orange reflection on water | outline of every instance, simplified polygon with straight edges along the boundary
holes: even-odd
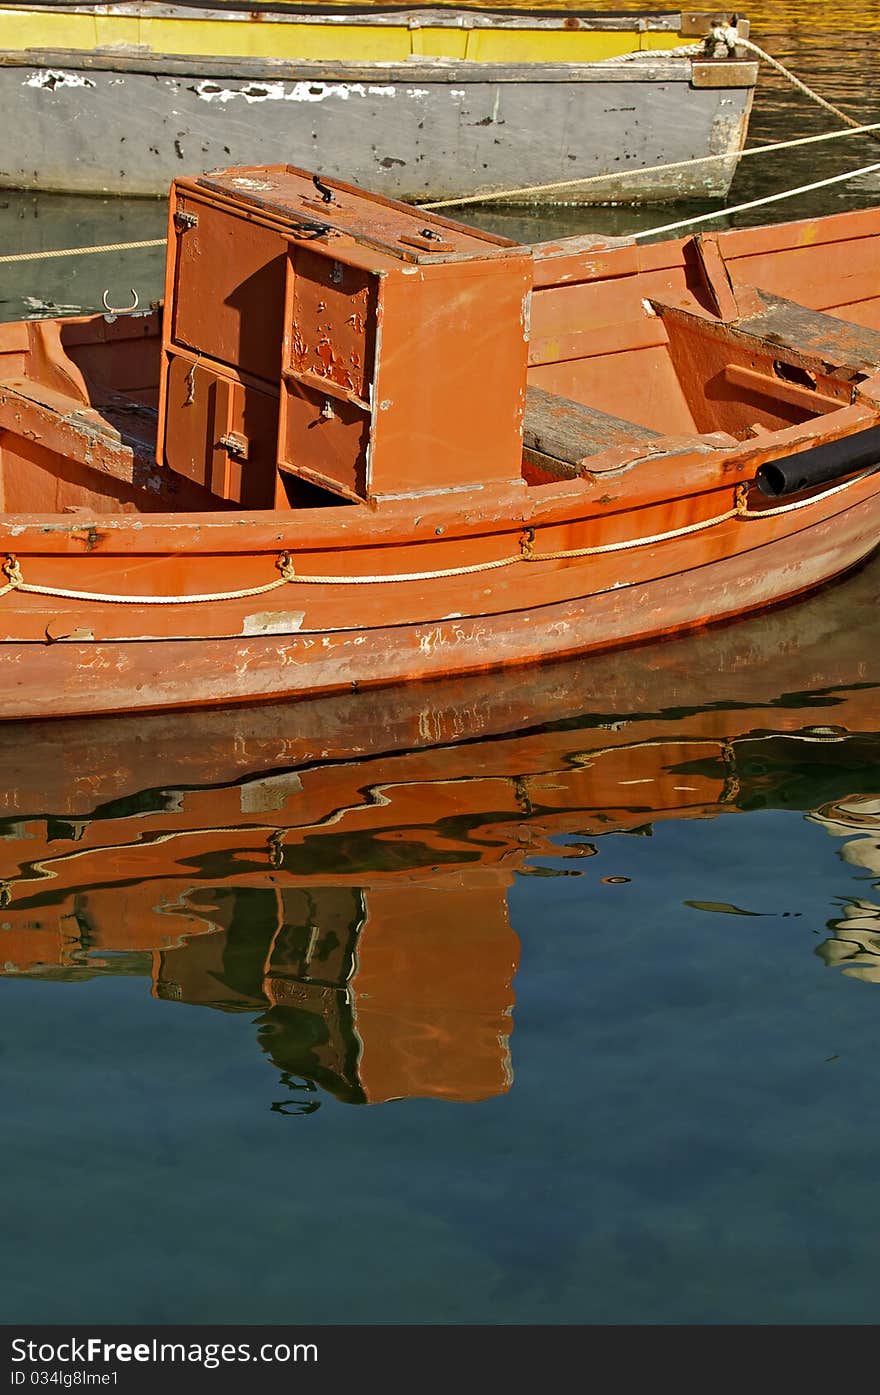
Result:
[[[651,647],[541,668],[259,708],[0,727],[0,774],[7,801],[0,827],[0,965],[7,976],[79,981],[105,975],[145,976],[156,999],[250,1015],[259,1047],[292,1090],[328,1092],[351,1103],[414,1097],[474,1101],[505,1092],[513,1078],[510,1048],[519,942],[508,915],[508,892],[517,874],[601,876],[590,861],[604,832],[646,832],[660,820],[704,819],[755,807],[802,808],[847,842],[857,862],[876,844],[877,793],[863,786],[880,753],[880,561],[799,605]],[[875,949],[869,902],[849,913],[824,958],[872,978]],[[820,801],[797,793],[804,780],[823,791]]]

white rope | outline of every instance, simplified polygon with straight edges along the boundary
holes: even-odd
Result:
[[[670,58],[683,57],[698,57],[703,49],[703,42],[693,42],[668,49],[639,49],[601,59],[591,60],[598,66],[607,67],[638,62],[651,63],[662,62]]]
[[[298,575],[292,572],[264,585],[243,589],[211,593],[163,596],[122,593],[93,593],[26,582],[21,576],[16,559],[11,556],[2,569],[11,579],[0,591],[0,598],[13,591],[79,601],[136,605],[173,605],[245,599],[270,592],[287,584],[354,585],[398,583],[440,579],[484,572],[507,567],[524,559],[522,553],[517,553],[501,559],[459,567],[426,572],[381,575],[345,576]]]
[[[790,83],[813,101],[836,116],[849,127],[857,128],[859,123],[836,106],[832,104],[811,88],[780,62],[752,41],[739,35],[736,29],[724,26],[712,30],[713,36],[728,44],[742,47],[752,52],[786,78]]]
[[[9,254],[0,256],[0,264],[5,264],[73,256],[82,256],[164,246],[168,239],[162,238],[93,246]]]
[[[523,554],[519,553],[483,563],[479,563],[427,572],[400,573],[381,575],[336,576],[291,574],[289,581],[305,584],[334,585],[358,585],[369,584],[373,585],[403,582],[415,582],[469,575],[504,568],[523,560]]]
[[[486,562],[432,571],[358,576],[310,575],[295,573],[290,553],[281,553],[275,561],[282,574],[278,579],[260,586],[225,592],[167,596],[95,593],[25,582],[16,556],[9,554],[2,568],[9,581],[0,590],[0,598],[14,591],[72,600],[139,605],[169,605],[242,599],[267,593],[287,584],[322,585],[373,585],[428,581],[475,574],[508,567],[520,562],[529,563],[576,559],[652,546],[693,534],[738,518],[747,521],[782,515],[821,502],[852,487],[880,470],[879,464],[870,467],[819,494],[774,507],[750,510],[745,502],[745,493],[749,486],[745,483],[735,486],[735,507],[711,518],[653,535],[583,548],[546,552],[532,552],[532,538],[522,537],[520,553]]]
[[[767,205],[851,180],[880,171],[880,162],[863,167],[757,199],[731,206],[725,206],[709,213],[679,220],[675,222],[636,232],[629,235],[635,240],[659,235]]]
[[[628,540],[585,548],[543,553],[525,554],[523,560],[534,561],[564,560],[639,548],[660,543],[698,532],[728,521],[737,516],[738,508],[734,507],[720,515],[659,534],[633,540]]]
[[[288,583],[293,577],[285,574],[271,582],[254,587],[224,592],[167,596],[100,593],[92,593],[72,589],[51,587],[25,582],[16,557],[10,554],[1,569],[8,578],[7,584],[0,589],[0,598],[13,591],[17,591],[64,599],[122,604],[153,605],[169,605],[245,599],[270,592]],[[278,564],[286,574],[287,564],[279,559]]]
[[[418,205],[423,211],[500,200],[524,193],[533,194],[549,192],[562,188],[581,188],[592,184],[631,178],[633,174],[648,175],[702,165],[709,165],[727,160],[738,160],[759,154],[780,151],[863,134],[867,135],[880,132],[880,123],[870,123],[843,130],[828,132],[757,146],[747,147],[739,151],[697,157],[645,167],[637,167],[574,179],[567,179],[539,185],[483,192],[479,194]]]
[[[878,130],[877,124],[862,124],[825,99],[753,41],[740,36],[737,29],[731,26],[718,26],[711,31],[711,39],[724,44],[732,54],[736,47],[745,48],[778,71],[795,87],[816,103],[836,116],[849,130],[829,133],[744,149],[740,151],[699,157],[647,167],[613,171],[580,179],[566,179],[544,184],[490,191],[461,198],[436,201],[419,205],[424,210],[463,206],[468,204],[501,200],[526,194],[531,195],[550,192],[563,188],[583,188],[592,184],[629,179],[636,173],[641,176],[725,160],[738,160],[753,154],[774,150],[779,151],[821,140],[834,139],[847,134],[870,134]],[[644,50],[603,61],[610,64],[646,57]],[[650,56],[655,58],[690,52],[696,57],[693,47],[688,46],[681,50],[652,52]]]

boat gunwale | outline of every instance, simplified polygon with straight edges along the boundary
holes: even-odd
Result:
[[[180,555],[189,548],[191,556],[273,552],[297,546],[303,553],[373,551],[432,544],[439,549],[463,538],[502,538],[528,527],[563,527],[578,523],[602,522],[651,508],[674,507],[731,491],[741,483],[751,484],[759,464],[840,439],[878,424],[878,409],[873,403],[857,402],[764,438],[724,444],[722,438],[665,438],[679,449],[642,457],[616,473],[587,480],[580,476],[531,486],[522,481],[488,490],[401,497],[377,507],[340,504],[314,509],[115,514],[83,512],[75,515],[0,513],[0,550],[41,554],[81,553],[85,538],[88,555],[165,554]],[[673,460],[676,468],[673,486],[660,495],[656,488],[634,497],[632,492],[609,496],[608,489],[635,467],[644,475],[653,463],[665,472]],[[706,479],[707,458],[718,467],[714,478]],[[816,503],[821,502],[823,486],[817,486]],[[820,429],[833,418],[833,431]]]
[[[610,33],[661,33],[682,34],[682,11],[613,12],[491,7],[475,8],[463,5],[362,8],[355,4],[324,11],[305,5],[274,10],[264,6],[250,10],[223,7],[215,10],[171,4],[162,6],[160,11],[135,2],[130,5],[58,4],[0,4],[0,16],[7,12],[14,17],[27,17],[29,12],[92,16],[107,20],[145,19],[165,23],[200,23],[241,22],[251,26],[255,12],[260,14],[260,23],[323,24],[340,27],[353,24],[380,27],[431,27],[473,29],[496,29]]]
[[[736,80],[713,86],[711,90],[757,86],[759,64],[755,58],[704,58],[699,55],[664,56],[662,51],[648,53],[632,63],[541,61],[508,62],[424,57],[407,61],[310,59],[218,57],[205,58],[187,54],[141,53],[96,49],[0,49],[0,68],[69,69],[75,71],[114,72],[172,77],[225,78],[232,80],[294,81],[307,80],[352,81],[382,79],[406,82],[460,83],[470,81],[511,83],[532,82],[587,83],[694,82],[694,64],[728,70]]]
[[[660,435],[647,446],[634,444],[631,458],[621,460],[615,451],[608,463],[581,475],[531,484],[521,477],[504,484],[388,497],[375,504],[332,503],[319,508],[108,513],[85,510],[75,515],[0,512],[0,548],[9,552],[60,553],[81,549],[84,535],[89,535],[89,553],[166,553],[192,547],[194,538],[209,543],[213,553],[273,552],[307,543],[303,550],[365,550],[448,542],[465,537],[510,535],[527,526],[556,527],[591,520],[604,520],[658,506],[675,506],[752,483],[758,466],[848,437],[878,424],[880,405],[873,394],[878,374],[857,384],[854,399],[806,421],[740,441],[722,432]],[[65,422],[53,409],[23,399],[37,418]],[[103,320],[103,316],[75,317],[79,324]]]

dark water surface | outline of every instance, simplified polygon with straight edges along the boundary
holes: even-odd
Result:
[[[7,1260],[0,1281],[4,1321],[873,1323],[880,1206],[876,1181],[880,1126],[869,1066],[880,1046],[880,562],[807,601],[699,636],[550,668],[286,707],[0,729],[0,1077]],[[765,4],[752,10],[754,37],[859,118],[877,114],[871,82],[880,5]],[[3,241],[11,249],[160,235],[161,205],[2,195]],[[25,297],[74,306],[160,292],[159,254],[3,272],[0,312],[21,315]],[[878,158],[869,141],[742,167],[732,197],[743,199]],[[822,128],[827,118],[766,77],[751,128],[756,141]],[[648,226],[672,211],[553,210],[544,230]],[[875,190],[837,188],[790,214],[870,204]]]

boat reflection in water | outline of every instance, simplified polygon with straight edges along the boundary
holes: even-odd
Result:
[[[647,832],[657,820],[695,818],[760,808],[800,809],[844,839],[843,857],[880,878],[880,635],[880,561],[797,606],[656,646],[541,668],[269,707],[0,726],[0,765],[7,806],[0,828],[0,964],[5,974],[68,981],[121,973],[150,977],[154,998],[253,1015],[258,1042],[288,1090],[279,1112],[310,1112],[324,1091],[352,1104],[418,1096],[470,1102],[503,1093],[512,1081],[509,1046],[519,942],[508,918],[507,892],[517,874],[584,872],[604,833]],[[849,974],[880,981],[880,908],[868,900],[846,902],[819,954]]]

